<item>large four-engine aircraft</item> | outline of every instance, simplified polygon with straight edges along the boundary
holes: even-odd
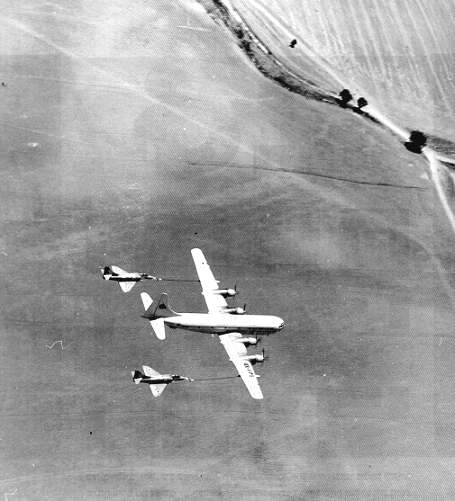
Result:
[[[167,294],[162,294],[158,301],[154,301],[147,293],[142,292],[141,296],[145,311],[144,318],[148,319],[158,339],[164,340],[166,336],[165,326],[210,334],[217,334],[227,353],[245,384],[251,396],[256,399],[262,399],[263,395],[253,368],[253,364],[264,362],[264,354],[248,355],[247,350],[248,346],[257,344],[257,335],[267,335],[281,330],[284,326],[284,321],[277,316],[265,315],[248,315],[243,309],[229,307],[225,298],[236,294],[235,289],[220,289],[216,280],[201,250],[192,248],[192,255],[200,282],[202,286],[202,291],[209,313],[178,313],[169,308],[167,302]],[[243,334],[252,335],[256,337],[243,337]]]
[[[100,269],[104,280],[109,280],[118,282],[120,287],[122,291],[126,293],[130,291],[134,286],[138,282],[144,280],[155,280],[159,281],[162,279],[145,273],[133,272],[128,272],[115,265],[105,266]]]
[[[131,372],[133,379],[136,384],[144,383],[148,384],[152,393],[154,397],[159,397],[166,388],[169,383],[176,381],[186,381],[190,382],[194,381],[191,378],[177,375],[169,374],[161,374],[156,371],[150,367],[145,365],[142,367],[144,372],[137,370]]]

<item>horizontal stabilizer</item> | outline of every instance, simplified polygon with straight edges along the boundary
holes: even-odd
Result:
[[[154,397],[159,397],[167,387],[167,384],[150,384],[150,388],[152,393]]]
[[[152,320],[151,319],[150,324],[157,338],[161,340],[165,340],[166,336],[164,320],[163,318],[157,318],[159,319]]]
[[[136,282],[134,281],[130,281],[132,282],[119,282],[119,285],[123,292],[127,293],[128,292],[133,288]]]
[[[147,311],[150,307],[152,305],[153,301],[149,294],[145,292],[142,292],[140,295],[142,300],[145,311]]]

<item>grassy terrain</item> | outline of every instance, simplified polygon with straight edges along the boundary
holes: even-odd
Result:
[[[262,77],[228,36],[193,2],[149,4],[138,0],[125,6],[124,2],[36,3],[3,6],[1,137],[2,291],[0,389],[2,395],[0,437],[0,485],[20,499],[204,499],[375,498],[379,495],[414,499],[453,494],[453,379],[454,375],[452,237],[429,183],[422,179],[423,161],[399,146],[386,132],[356,116],[292,94]],[[138,286],[128,296],[100,278],[98,267],[107,262],[160,275],[196,278],[189,251],[194,245],[203,248],[217,276],[227,285],[237,282],[250,313],[274,313],[286,319],[286,330],[263,341],[271,359],[258,370],[266,400],[253,402],[238,380],[172,385],[159,400],[131,381],[129,371],[145,363],[159,370],[200,377],[233,375],[233,369],[216,338],[172,330],[165,344],[152,337],[141,315]],[[165,287],[176,310],[204,311],[205,306],[196,284],[173,284]],[[161,284],[145,284],[152,295],[164,289]]]

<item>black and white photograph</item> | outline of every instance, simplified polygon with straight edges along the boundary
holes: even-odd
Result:
[[[454,0],[0,0],[0,501],[422,501],[455,499],[455,55]]]

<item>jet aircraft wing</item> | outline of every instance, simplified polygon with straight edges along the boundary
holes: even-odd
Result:
[[[195,247],[191,252],[200,282],[202,287],[202,291],[209,313],[223,313],[228,306],[226,300],[221,294],[217,293],[219,290],[218,282],[215,278],[208,264],[202,251]]]
[[[114,265],[111,265],[111,269],[115,274],[120,275],[126,275],[129,273],[119,267]]]
[[[232,333],[224,334],[219,336],[220,341],[223,345],[230,359],[233,363],[253,399],[263,399],[263,395],[257,379],[259,376],[255,374],[251,361],[247,357],[247,349],[243,343],[238,341],[243,336],[239,333]]]
[[[127,281],[129,282],[119,282],[119,285],[123,292],[127,293],[128,292],[133,288],[136,283],[137,282],[131,281]]]
[[[166,388],[167,386],[167,384],[150,384],[150,389],[154,397],[159,397]]]
[[[150,367],[144,365],[142,366],[145,376],[154,378],[162,376],[161,375],[161,374]]]

